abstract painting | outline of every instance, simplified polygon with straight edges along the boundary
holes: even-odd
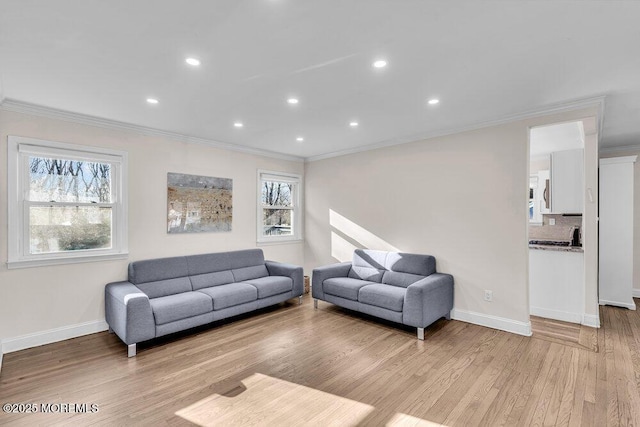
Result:
[[[233,179],[210,177],[175,173],[167,173],[167,233],[226,232],[232,230],[232,199]]]

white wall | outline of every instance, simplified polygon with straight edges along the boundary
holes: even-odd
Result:
[[[520,333],[528,324],[527,191],[528,187],[527,140],[528,127],[577,119],[596,114],[593,109],[518,121],[508,124],[303,164],[117,130],[0,110],[0,175],[0,237],[0,293],[0,337],[5,343],[35,333],[34,343],[52,329],[72,328],[76,325],[101,325],[104,319],[103,290],[107,282],[125,279],[128,261],[148,258],[256,247],[256,169],[287,171],[305,175],[305,243],[262,246],[268,258],[304,265],[307,275],[317,266],[348,258],[354,246],[428,253],[436,256],[438,269],[455,277],[455,308],[459,312],[506,320]],[[72,143],[107,147],[129,151],[129,242],[130,256],[128,260],[11,270],[6,269],[7,251],[7,134]],[[233,229],[231,233],[209,233],[193,235],[166,235],[166,175],[168,171],[233,178],[234,182]],[[494,302],[483,301],[483,289],[494,290]],[[597,299],[593,305],[597,314]]]
[[[597,114],[594,109],[535,118],[437,138],[307,163],[306,168],[306,225],[305,268],[308,272],[316,266],[349,259],[350,251],[356,246],[432,254],[437,258],[437,270],[454,275],[455,284],[454,312],[461,318],[526,334],[529,326],[528,280],[527,209],[529,180],[528,149],[528,127],[572,120]],[[483,301],[484,289],[493,290],[493,302]],[[597,299],[589,304],[597,308]]]
[[[544,158],[540,158],[532,159],[530,162],[530,174],[535,174],[541,170],[550,170],[550,156],[548,156]]]
[[[70,328],[83,324],[86,331],[104,324],[104,285],[109,282],[127,279],[127,263],[139,259],[231,250],[256,247],[256,216],[257,168],[303,174],[305,165],[301,162],[288,161],[144,135],[121,130],[109,129],[59,120],[0,110],[0,261],[0,336],[6,343],[29,334],[36,334],[36,338],[22,342],[37,342],[43,338],[38,335],[50,330]],[[75,144],[98,146],[127,151],[129,155],[129,249],[130,255],[128,260],[8,270],[6,266],[7,256],[7,135],[15,135]],[[233,216],[232,233],[166,234],[166,215],[167,171],[229,178],[233,178]],[[303,243],[262,246],[267,258],[301,265],[303,261]]]
[[[634,297],[640,297],[640,161],[636,161],[634,165],[634,224],[633,231],[634,235],[633,256],[633,263],[634,267],[633,276]],[[627,150],[618,149],[614,151],[610,151],[601,153],[600,158],[606,158],[637,155],[640,156],[640,147],[637,147]]]

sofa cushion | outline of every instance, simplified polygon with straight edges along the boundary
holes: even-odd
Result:
[[[360,266],[369,267],[381,270],[385,268],[386,260],[389,252],[385,251],[374,250],[368,249],[355,249],[354,252],[352,262],[353,265]]]
[[[375,282],[380,283],[384,270],[378,270],[373,268],[357,266],[352,266],[347,277],[355,279]]]
[[[385,262],[385,268],[390,271],[414,274],[414,275],[427,276],[436,272],[436,262],[434,257],[430,255],[414,254],[407,253],[389,252]]]
[[[135,285],[143,283],[154,282],[181,277],[188,277],[188,271],[186,257],[172,257],[170,258],[165,258],[136,261],[129,264],[128,271],[128,280]]]
[[[233,265],[231,259],[230,253],[226,252],[219,253],[215,253],[192,255],[186,257],[189,276],[195,276],[214,272],[218,272],[232,269]]]
[[[417,275],[409,273],[396,272],[392,271],[386,271],[383,276],[381,283],[396,286],[403,287],[405,288],[414,283],[424,278],[426,276]]]
[[[163,324],[203,314],[213,310],[213,305],[211,297],[200,292],[185,292],[183,293],[155,298],[149,299],[154,315],[156,324]]]
[[[327,279],[322,283],[322,287],[325,294],[332,295],[356,301],[358,300],[358,292],[363,286],[375,284],[375,282],[361,280],[352,278],[342,277],[332,278]]]
[[[381,283],[382,275],[385,270],[385,266],[386,258],[388,253],[384,251],[357,249],[354,252],[352,263],[352,267],[348,275],[351,278],[364,280]]]
[[[254,301],[258,298],[258,293],[256,287],[245,283],[230,283],[201,289],[197,292],[201,292],[209,296],[213,299],[213,309],[218,310],[237,305],[249,302]]]
[[[292,291],[293,287],[293,281],[291,278],[282,276],[269,276],[265,277],[247,280],[245,283],[247,283],[257,288],[257,295],[259,299],[265,298],[279,294]]]
[[[234,282],[234,278],[232,273],[229,269],[225,271],[223,271],[201,274],[190,277],[193,290],[198,290],[204,288],[232,283]]]
[[[404,299],[406,293],[406,289],[402,287],[382,284],[370,284],[359,289],[358,300],[360,303],[372,305],[394,311],[398,312],[402,312]]]
[[[155,298],[178,294],[185,292],[189,292],[192,290],[191,283],[187,276],[178,278],[155,281],[135,285],[150,298]]]
[[[246,267],[232,270],[233,276],[235,282],[241,282],[246,281],[252,279],[261,278],[269,275],[268,271],[265,265],[263,263],[262,265],[256,266]]]
[[[265,265],[264,255],[262,249],[246,249],[248,250],[243,250],[227,252],[230,259],[231,265],[231,269],[237,269],[245,267],[261,265]]]

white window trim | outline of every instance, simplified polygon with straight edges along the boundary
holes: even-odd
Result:
[[[8,246],[8,256],[7,267],[10,269],[74,263],[79,263],[128,258],[128,195],[127,191],[128,173],[128,156],[127,152],[95,147],[78,145],[14,136],[8,136]],[[76,158],[85,156],[89,159],[96,160],[102,159],[114,165],[116,172],[112,176],[112,183],[114,202],[112,248],[107,250],[95,250],[67,252],[59,252],[51,254],[27,254],[24,248],[28,243],[25,231],[27,226],[24,198],[27,190],[25,186],[30,179],[26,173],[21,178],[19,175],[21,168],[19,164],[23,153],[30,152],[41,155],[49,153],[54,154],[72,156]]]
[[[302,175],[291,173],[258,169],[257,174],[256,223],[257,243],[265,244],[274,243],[287,243],[298,242],[303,240],[303,179]],[[293,234],[289,236],[265,236],[262,234],[263,230],[263,225],[262,218],[263,214],[262,197],[262,181],[266,178],[278,181],[288,181],[295,182],[297,186],[294,196],[293,203]]]

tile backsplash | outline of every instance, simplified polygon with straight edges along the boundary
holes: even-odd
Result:
[[[545,239],[546,240],[565,240],[569,231],[574,227],[582,228],[582,216],[567,216],[555,214],[542,214],[542,225],[529,225],[529,240]],[[551,226],[551,219],[555,219],[555,224]],[[582,233],[580,233],[580,243],[582,243]]]
[[[543,214],[543,225],[545,226],[550,225],[549,219],[555,219],[555,225],[568,226],[573,226],[582,227],[582,216],[564,216],[561,214]]]
[[[560,214],[543,214],[543,225],[529,225],[529,238],[535,240],[539,239],[552,240],[566,240],[570,235],[571,227],[582,227],[582,216],[564,216]],[[555,225],[550,224],[550,219],[555,219]]]

